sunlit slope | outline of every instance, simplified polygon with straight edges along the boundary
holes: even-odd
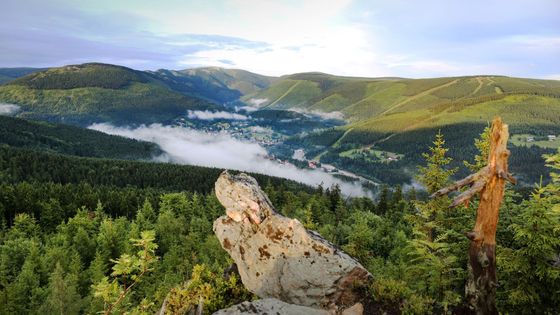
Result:
[[[548,135],[560,135],[560,98],[547,96],[524,94],[505,95],[505,97],[467,105],[451,105],[386,114],[352,123],[336,130],[320,133],[309,139],[304,139],[303,143],[310,142],[308,148],[322,148],[313,152],[313,156],[323,162],[383,181],[395,183],[408,181],[416,175],[416,166],[423,163],[421,153],[426,151],[432,144],[435,134],[441,131],[445,138],[449,156],[454,160],[452,167],[459,167],[458,177],[465,176],[468,172],[461,162],[471,158],[478,152],[474,146],[474,141],[495,116],[501,116],[510,127],[511,139],[518,139],[510,142],[511,158],[511,170],[524,185],[531,185],[539,180],[539,176],[547,172],[542,155],[554,152],[556,147],[550,145],[554,143],[547,140]],[[403,155],[402,159],[396,162],[386,163],[367,163],[344,155],[352,149],[370,151],[383,151]],[[325,139],[329,140],[325,147],[320,147],[321,142],[315,139]],[[527,141],[528,137],[534,137],[535,141],[531,142]],[[540,145],[545,140],[546,146]]]
[[[560,135],[560,81],[487,76],[422,79],[371,79],[334,77],[322,74],[307,74],[287,78],[252,96],[264,100],[263,105],[272,108],[280,107],[324,111],[341,111],[349,124],[338,128],[317,133],[292,141],[308,150],[311,158],[385,182],[398,183],[408,181],[414,177],[416,166],[422,163],[421,155],[432,143],[434,135],[440,131],[444,134],[450,155],[455,161],[453,166],[460,167],[460,175],[466,175],[467,170],[460,162],[477,154],[473,142],[494,117],[499,115],[509,124],[512,135],[518,137],[516,147],[512,147],[511,170],[525,183],[530,185],[546,172],[542,155],[551,151],[550,147],[533,146],[525,140],[530,135],[542,140],[549,135]],[[367,152],[389,152],[400,156],[399,161],[388,163],[371,163],[351,154],[352,150]],[[301,85],[313,86],[305,92],[296,94]]]
[[[107,121],[129,123],[145,123],[163,121],[184,113],[190,109],[207,109],[215,106],[208,102],[173,90],[160,80],[149,73],[133,70],[125,67],[95,63],[54,68],[30,74],[0,86],[0,102],[11,103],[19,105],[23,108],[22,117],[36,117],[45,119],[83,124],[95,121]]]
[[[553,130],[560,129],[560,98],[523,94],[515,94],[492,100],[470,104],[452,103],[421,109],[412,110],[405,112],[401,111],[375,117],[350,124],[346,128],[348,132],[338,142],[343,143],[354,143],[371,144],[382,141],[387,141],[386,136],[418,129],[434,129],[442,126],[467,123],[485,124],[491,121],[493,117],[500,116],[513,127],[513,131],[530,130],[536,128]],[[464,130],[465,134],[470,134],[469,130]]]
[[[317,73],[306,73],[282,77],[279,81],[272,85],[267,89],[245,96],[243,100],[248,101],[260,99],[262,106],[272,108],[296,108],[324,112],[339,111],[343,113],[350,122],[354,122],[392,114],[421,110],[440,111],[438,108],[465,106],[469,105],[507,97],[512,94],[531,95],[539,95],[547,97],[560,97],[560,81],[525,79],[494,76],[454,77],[447,78],[415,79],[381,78],[375,79],[340,77]]]

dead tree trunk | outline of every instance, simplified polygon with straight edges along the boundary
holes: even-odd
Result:
[[[476,173],[434,193],[432,197],[442,196],[470,184],[469,189],[456,197],[450,207],[455,207],[461,204],[468,205],[469,200],[480,191],[480,200],[477,212],[476,222],[473,231],[464,234],[471,240],[469,252],[469,275],[465,290],[466,297],[469,308],[477,314],[498,314],[495,303],[495,297],[497,284],[495,252],[496,246],[496,231],[498,220],[499,208],[503,199],[506,180],[515,183],[514,179],[508,172],[508,158],[510,153],[506,148],[509,135],[507,125],[502,123],[501,118],[497,117],[493,120],[490,139],[490,149],[487,166]]]

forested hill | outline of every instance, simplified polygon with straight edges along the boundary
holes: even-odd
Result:
[[[76,185],[87,190],[84,194],[70,204],[94,206],[98,199],[105,199],[112,190],[127,191],[133,193],[126,196],[127,200],[120,200],[106,205],[109,212],[115,215],[122,215],[126,213],[133,213],[139,204],[145,198],[132,192],[136,190],[144,191],[140,195],[154,198],[159,194],[164,192],[185,191],[201,193],[210,193],[213,189],[215,182],[222,170],[214,168],[151,162],[131,161],[78,157],[18,148],[0,145],[0,182],[13,184],[22,182],[41,183],[48,185]],[[294,191],[312,191],[311,187],[288,180],[257,174],[251,174],[263,185],[271,184],[277,187],[288,187]],[[7,207],[4,214],[6,222],[11,222],[15,213],[29,211],[24,207]],[[41,218],[40,212],[35,212],[36,218]],[[57,199],[66,199],[61,195],[57,195]]]
[[[334,76],[322,73],[301,73],[281,77],[267,88],[244,96],[244,101],[259,100],[262,107],[283,109],[292,108],[324,112],[341,111],[349,121],[354,122],[394,114],[433,109],[439,112],[452,108],[456,111],[465,107],[505,98],[512,95],[537,95],[554,98],[560,98],[560,80],[542,80],[485,75],[481,76],[431,78],[426,79],[382,78],[362,78]]]
[[[161,69],[150,73],[165,83],[173,89],[189,95],[209,100],[218,104],[229,103],[238,101],[242,96],[265,89],[278,79],[274,77],[266,76],[239,69],[227,69],[215,67],[200,68],[188,69],[176,71],[172,70]]]
[[[522,184],[533,185],[545,170],[542,155],[551,152],[559,145],[560,141],[547,141],[548,136],[560,137],[560,81],[517,78],[489,75],[423,79],[342,77],[319,73],[302,73],[275,78],[240,70],[213,67],[181,70],[140,71],[113,65],[91,63],[50,69],[31,73],[0,86],[0,102],[21,105],[20,117],[54,121],[83,126],[96,122],[111,122],[115,124],[169,123],[179,116],[184,117],[189,110],[233,111],[228,105],[247,105],[270,109],[283,109],[344,114],[346,125],[301,137],[293,138],[281,145],[282,158],[289,159],[295,150],[303,148],[308,159],[315,160],[377,180],[391,184],[409,182],[415,175],[415,168],[419,161],[419,150],[429,145],[434,135],[441,130],[447,139],[454,165],[460,167],[460,175],[464,175],[467,169],[461,165],[474,151],[473,139],[477,137],[492,118],[498,114],[509,124],[512,135],[510,147],[513,152],[512,170],[518,175]],[[389,164],[382,156],[393,157]],[[260,111],[253,114],[272,113],[275,111]],[[269,115],[274,119],[284,119],[279,115]]]
[[[124,159],[149,160],[163,153],[158,146],[152,143],[111,135],[96,131],[67,125],[42,122],[4,116],[0,116],[0,143],[8,146],[22,148],[53,152],[64,154],[89,157]]]
[[[133,70],[125,67],[95,63],[66,66],[33,73],[0,86],[0,102],[15,104],[21,106],[23,110],[20,116],[67,122],[83,125],[93,122],[106,121],[117,123],[140,123],[163,122],[185,114],[187,110],[204,110],[217,108],[217,106],[207,101],[181,93],[172,89],[155,76],[145,72]]]
[[[533,185],[545,170],[542,154],[553,152],[560,145],[559,141],[547,141],[548,136],[557,137],[560,133],[560,81],[513,78],[501,76],[481,76],[423,79],[382,78],[378,79],[338,77],[317,73],[306,73],[283,77],[268,88],[245,97],[244,101],[259,100],[264,108],[298,108],[310,111],[341,112],[348,121],[347,125],[297,139],[291,139],[292,148],[306,148],[307,157],[386,182],[397,183],[410,180],[415,174],[414,170],[420,159],[419,150],[429,145],[436,133],[443,132],[456,166],[461,167],[461,176],[467,171],[462,164],[475,150],[473,141],[496,115],[500,116],[509,124],[511,133],[512,167],[524,185]],[[383,163],[378,154],[387,154],[398,157],[390,163]]]
[[[243,286],[235,274],[228,272],[231,261],[212,232],[212,223],[225,212],[211,191],[219,170],[173,165],[72,157],[4,147],[0,149],[0,314],[92,314],[114,309],[113,313],[156,313],[166,299],[168,314],[186,313],[201,304],[208,313],[254,298]],[[474,226],[477,201],[449,211],[451,200],[446,196],[424,201],[418,200],[412,190],[405,196],[400,188],[383,189],[377,202],[364,198],[345,200],[336,189],[310,191],[286,181],[261,176],[259,182],[277,210],[285,216],[296,218],[307,228],[314,230],[355,258],[374,275],[374,284],[365,290],[382,314],[438,314],[461,313],[464,309],[465,284],[469,241],[463,234]],[[555,174],[556,181],[545,187],[539,187],[530,199],[524,200],[507,188],[497,232],[497,271],[500,284],[497,288],[496,301],[500,312],[512,314],[555,314],[560,299],[557,293],[560,288],[558,268],[560,246],[559,177]],[[423,161],[419,181],[433,192],[449,183],[450,170],[442,137],[438,137]],[[560,169],[560,153],[548,158],[556,171]],[[122,300],[120,294],[133,283]],[[150,267],[144,273],[137,265]]]

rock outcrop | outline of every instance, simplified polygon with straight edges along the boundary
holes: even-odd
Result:
[[[285,217],[277,213],[267,196],[259,187],[255,179],[245,174],[234,175],[224,172],[217,181],[215,188],[218,199],[225,206],[227,215],[219,218],[214,222],[214,231],[224,248],[236,262],[241,279],[246,288],[263,299],[274,298],[287,303],[327,311],[331,314],[342,314],[345,309],[354,314],[362,314],[364,297],[362,288],[372,281],[372,275],[354,259],[324,239],[316,232],[306,230],[298,220]],[[293,313],[279,312],[283,314],[300,314],[295,311]]]
[[[297,315],[330,315],[328,311],[286,303],[274,298],[270,298],[249,302],[244,302],[216,312],[212,315],[230,315],[253,314],[279,314],[286,315],[284,314]]]

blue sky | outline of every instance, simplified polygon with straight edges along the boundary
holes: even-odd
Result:
[[[495,74],[525,77],[560,79],[560,1],[556,0],[424,0],[420,1],[296,0],[273,1],[265,0],[160,0],[156,1],[134,0],[3,0],[0,4],[0,67],[32,66],[43,67],[96,61],[123,65],[138,69],[180,69],[203,66],[218,66],[244,69],[264,74],[277,75],[308,71],[320,71],[339,75],[421,77],[485,74]]]

